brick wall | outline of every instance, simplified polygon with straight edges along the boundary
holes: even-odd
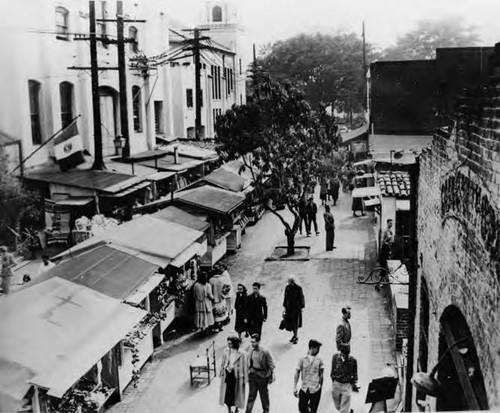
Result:
[[[467,321],[478,353],[490,409],[500,408],[500,227],[500,78],[498,74],[491,78],[485,95],[481,96],[480,105],[470,105],[471,99],[463,99],[461,108],[450,128],[440,130],[435,134],[431,150],[421,155],[418,201],[418,231],[420,266],[418,274],[417,303],[420,303],[422,276],[426,279],[429,292],[429,352],[427,372],[438,362],[439,320],[445,308],[451,305],[457,306]],[[417,364],[420,320],[420,304],[417,305],[415,330],[414,372]],[[495,50],[495,58],[500,61],[500,43]],[[435,399],[430,399],[431,407],[435,407]]]
[[[409,312],[407,308],[398,308],[396,312],[396,351],[402,352],[403,343],[403,339],[408,338],[409,316]]]

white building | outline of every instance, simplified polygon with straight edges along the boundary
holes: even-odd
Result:
[[[78,125],[84,148],[94,155],[91,78],[89,70],[70,70],[69,67],[90,67],[90,50],[88,40],[76,40],[78,34],[89,35],[89,7],[87,1],[57,0],[20,0],[16,2],[0,2],[0,49],[3,54],[1,73],[0,116],[0,131],[21,140],[24,158],[40,147],[57,131],[77,115],[81,115]],[[167,112],[171,105],[168,92],[169,67],[165,66],[150,72],[148,77],[143,77],[134,70],[127,69],[127,91],[131,153],[151,149],[155,143],[155,132],[171,136],[172,132],[167,124],[169,117]],[[124,0],[125,19],[146,19],[146,23],[134,22],[125,24],[124,36],[136,38],[138,42],[125,44],[127,60],[142,51],[147,55],[156,55],[168,50],[168,25],[166,16],[157,5],[156,1],[135,2]],[[120,122],[118,70],[99,71],[99,89],[104,156],[115,155],[114,139],[121,134]],[[98,62],[100,67],[117,67],[117,45],[98,42]],[[25,163],[27,168],[54,164],[51,156],[53,146],[50,142]],[[116,19],[116,1],[95,1],[97,18]],[[111,39],[116,39],[116,22],[97,22],[98,36],[107,35]],[[13,152],[12,162],[18,163],[17,155]]]
[[[201,30],[200,36],[211,38],[202,42],[203,46],[209,46],[201,51],[202,127],[202,138],[213,138],[215,133],[214,128],[216,117],[229,109],[235,104],[240,105],[246,103],[246,92],[245,85],[247,66],[244,56],[243,32],[236,6],[231,1],[225,0],[214,1],[210,0],[206,3],[203,23],[197,27]],[[174,54],[186,39],[193,36],[187,32],[181,32],[182,28],[176,28],[170,35],[170,47],[172,59],[171,65],[171,84],[173,108],[172,113],[174,136],[182,138],[195,138],[195,108],[196,104],[194,59],[190,55],[184,58],[176,59],[186,54]]]

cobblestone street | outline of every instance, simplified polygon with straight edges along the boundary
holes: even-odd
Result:
[[[292,394],[294,370],[298,358],[307,353],[307,343],[310,338],[316,338],[323,343],[320,354],[326,364],[325,381],[319,412],[332,411],[330,371],[331,356],[335,351],[334,335],[336,325],[341,317],[340,310],[345,305],[352,306],[352,354],[358,361],[360,392],[353,397],[352,406],[355,412],[368,411],[369,405],[364,404],[368,383],[374,378],[378,377],[386,364],[395,361],[393,338],[394,334],[384,293],[377,293],[372,286],[358,285],[355,280],[360,274],[365,274],[374,263],[375,241],[372,216],[353,218],[350,209],[350,197],[342,193],[339,206],[333,208],[337,226],[336,241],[337,249],[328,253],[324,251],[324,236],[322,214],[323,209],[319,206],[318,218],[321,234],[310,238],[298,236],[296,244],[311,246],[311,260],[299,262],[288,261],[270,262],[265,259],[276,245],[285,245],[282,227],[276,217],[268,213],[254,226],[247,229],[241,250],[225,259],[234,283],[242,282],[249,287],[255,279],[262,283],[262,293],[267,297],[269,309],[269,320],[264,324],[262,344],[271,351],[277,362],[276,381],[270,388],[272,412],[297,411],[297,401]],[[204,338],[191,334],[168,343],[156,352],[153,361],[144,367],[137,389],[132,386],[125,392],[123,401],[112,408],[110,413],[131,412],[151,413],[162,412],[225,412],[225,407],[218,405],[219,381],[218,377],[210,386],[191,387],[189,380],[189,365],[211,340],[215,340],[218,360],[226,343],[226,338],[233,330],[229,325],[223,332],[215,336]],[[304,311],[304,326],[299,332],[299,342],[296,346],[289,343],[289,333],[278,330],[282,309],[283,292],[289,275],[295,275],[303,286],[306,299],[306,307]],[[262,411],[258,400],[254,411]],[[242,346],[247,349],[249,341],[245,339]],[[394,400],[389,403],[389,408],[394,404]]]

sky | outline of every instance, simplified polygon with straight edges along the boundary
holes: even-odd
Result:
[[[238,7],[241,20],[245,28],[245,38],[258,46],[279,40],[283,40],[296,34],[316,32],[335,33],[339,31],[356,32],[361,33],[362,21],[365,21],[367,41],[381,48],[394,44],[398,36],[416,27],[417,21],[451,16],[464,18],[466,25],[475,25],[483,46],[491,46],[500,41],[500,25],[497,20],[500,15],[500,0],[230,0]],[[176,19],[190,25],[195,25],[203,14],[206,0],[164,0],[165,9]]]

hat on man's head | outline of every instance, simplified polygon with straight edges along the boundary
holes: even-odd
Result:
[[[309,348],[318,348],[322,346],[322,343],[317,340],[313,339],[309,340]]]
[[[8,247],[6,246],[0,246],[0,251],[7,252],[8,252]]]

